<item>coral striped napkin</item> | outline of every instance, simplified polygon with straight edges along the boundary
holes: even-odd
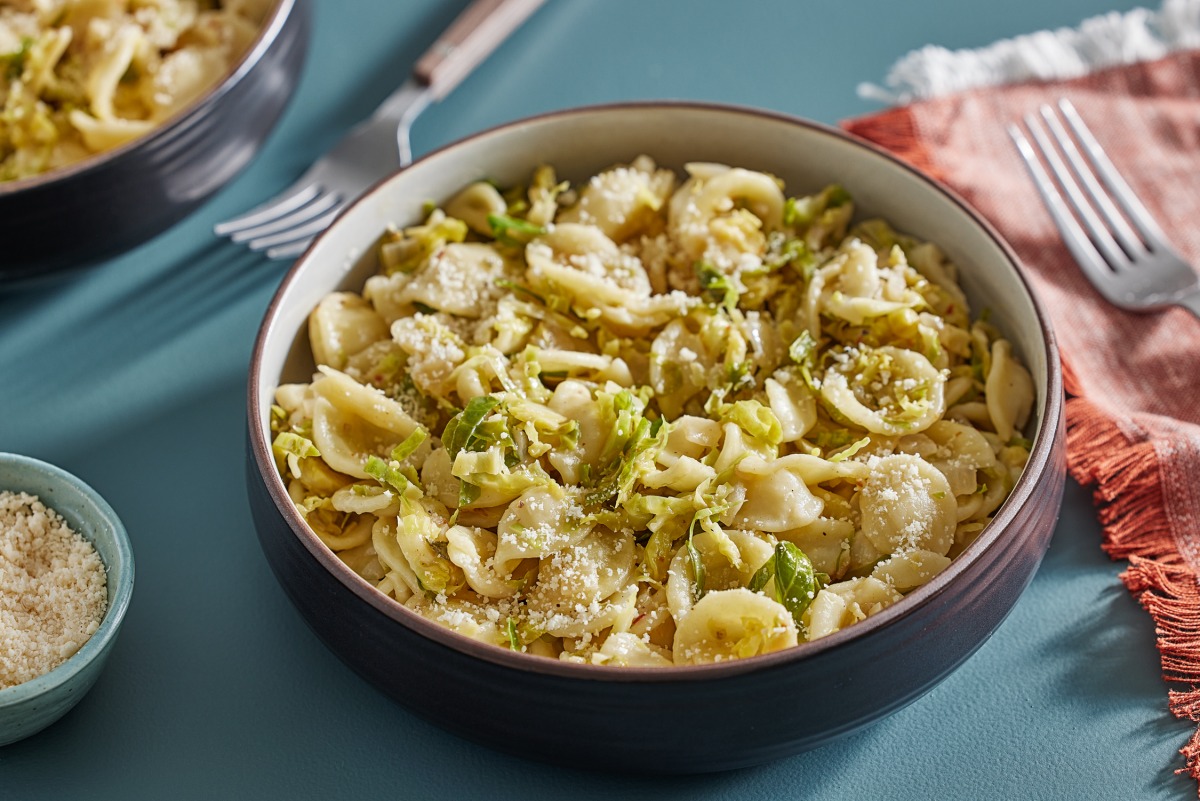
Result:
[[[1006,124],[1061,96],[1070,98],[1140,197],[1144,199],[1180,252],[1200,266],[1200,53],[1189,48],[1200,46],[1200,1],[1169,0],[1160,13],[1140,12],[1091,20],[1091,28],[1119,54],[1108,62],[1141,61],[1106,66],[1081,56],[1099,52],[1088,28],[1023,37],[978,52],[922,51],[897,64],[908,92],[890,98],[903,104],[876,114],[843,122],[843,127],[892,151],[949,184],[989,219],[1013,245],[1056,328],[1066,371],[1069,470],[1076,480],[1093,489],[1108,555],[1129,561],[1122,580],[1153,618],[1172,713],[1200,724],[1200,321],[1179,308],[1139,316],[1108,305],[1089,285],[1068,253],[1004,130]],[[1188,774],[1200,780],[1200,731],[1182,748]],[[976,87],[944,84],[974,74]],[[1054,64],[1072,78],[1052,78]]]

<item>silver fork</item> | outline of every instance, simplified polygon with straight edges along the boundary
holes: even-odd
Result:
[[[327,228],[344,208],[377,180],[411,162],[410,129],[415,118],[431,103],[443,99],[516,28],[542,4],[544,0],[474,0],[418,61],[407,81],[285,190],[248,212],[214,225],[214,232],[273,258],[292,258],[305,250],[315,236]]]
[[[1200,280],[1190,265],[1175,251],[1149,212],[1128,186],[1069,100],[1059,99],[1057,106],[1071,133],[1049,104],[1039,108],[1045,129],[1033,114],[1025,115],[1024,122],[1051,173],[1066,194],[1065,200],[1017,124],[1009,124],[1008,130],[1070,252],[1094,287],[1112,304],[1131,311],[1150,311],[1174,305],[1182,306],[1200,318]],[[1081,154],[1080,146],[1087,156],[1086,162]]]

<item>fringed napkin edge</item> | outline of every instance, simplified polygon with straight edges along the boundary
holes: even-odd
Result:
[[[1117,419],[1080,395],[1066,355],[1063,364],[1066,399],[1068,470],[1073,478],[1092,492],[1103,534],[1102,548],[1113,559],[1129,562],[1119,578],[1153,620],[1164,680],[1186,689],[1168,689],[1168,708],[1177,717],[1200,723],[1200,576],[1187,563],[1176,540],[1164,499],[1160,450],[1151,436],[1138,437],[1136,426]],[[1076,28],[1045,31],[1000,41],[984,48],[954,51],[931,45],[902,57],[888,73],[884,86],[860,84],[858,94],[893,107],[849,122],[843,127],[887,149],[936,178],[945,180],[903,105],[972,89],[1023,82],[1077,78],[1104,68],[1158,59],[1177,51],[1200,48],[1200,0],[1166,0],[1158,11],[1142,9],[1090,18]],[[1181,750],[1186,766],[1176,771],[1200,780],[1200,728]]]

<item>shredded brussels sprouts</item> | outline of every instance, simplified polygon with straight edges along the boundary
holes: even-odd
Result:
[[[475,183],[428,211],[425,221],[381,235],[378,272],[358,294],[321,303],[310,329],[328,359],[311,383],[279,387],[271,417],[280,472],[298,509],[345,562],[405,606],[474,639],[533,655],[613,666],[689,664],[747,657],[819,638],[879,612],[931,579],[978,535],[1010,491],[1029,454],[1033,381],[992,322],[972,321],[953,266],[940,251],[877,220],[855,222],[853,197],[840,185],[793,197],[773,175],[716,164],[692,164],[681,177],[642,157],[573,186],[541,166],[522,187]]]

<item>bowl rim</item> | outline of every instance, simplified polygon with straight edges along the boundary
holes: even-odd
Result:
[[[63,468],[42,460],[18,454],[0,452],[0,464],[11,464],[47,478],[61,491],[83,501],[92,513],[113,530],[116,559],[121,568],[121,580],[110,587],[107,607],[99,627],[77,651],[54,669],[19,684],[0,689],[0,709],[16,707],[32,699],[52,692],[69,683],[107,649],[118,633],[131,601],[135,574],[135,559],[127,531],[114,509],[94,488]],[[111,575],[114,566],[105,563],[106,575]],[[77,532],[91,543],[93,539],[82,531]],[[55,508],[44,500],[48,508]]]
[[[757,107],[716,102],[668,99],[624,101],[555,109],[482,129],[432,150],[378,181],[344,211],[330,229],[337,229],[361,202],[380,192],[411,167],[436,159],[449,158],[456,150],[486,138],[533,123],[597,113],[660,110],[691,110],[762,118],[796,126],[849,143],[889,162],[944,196],[982,232],[1004,256],[1033,310],[1045,349],[1046,391],[1044,411],[1027,464],[1006,500],[976,539],[937,576],[879,613],[822,638],[768,654],[708,664],[661,667],[619,667],[552,660],[476,641],[415,613],[380,592],[335,556],[300,518],[275,467],[271,447],[263,435],[257,399],[262,386],[263,346],[273,330],[285,295],[312,261],[324,233],[316,239],[289,269],[272,298],[255,339],[248,373],[247,412],[249,443],[258,473],[284,523],[321,566],[363,602],[412,632],[445,647],[504,668],[565,679],[608,682],[659,683],[709,680],[768,670],[808,659],[857,639],[867,637],[899,618],[911,615],[946,591],[987,549],[1004,547],[1002,536],[1036,488],[1046,470],[1053,468],[1051,457],[1062,426],[1063,395],[1062,372],[1056,337],[1047,313],[1021,268],[1021,260],[995,227],[954,190],[927,173],[872,142],[832,126],[787,113]]]
[[[0,200],[23,191],[55,184],[102,167],[110,162],[123,158],[129,153],[143,147],[152,147],[155,142],[169,137],[177,130],[187,126],[191,120],[203,115],[242,82],[278,38],[299,0],[274,0],[270,10],[251,44],[222,76],[201,94],[148,132],[116,147],[93,154],[81,160],[44,172],[23,178],[0,182]]]

